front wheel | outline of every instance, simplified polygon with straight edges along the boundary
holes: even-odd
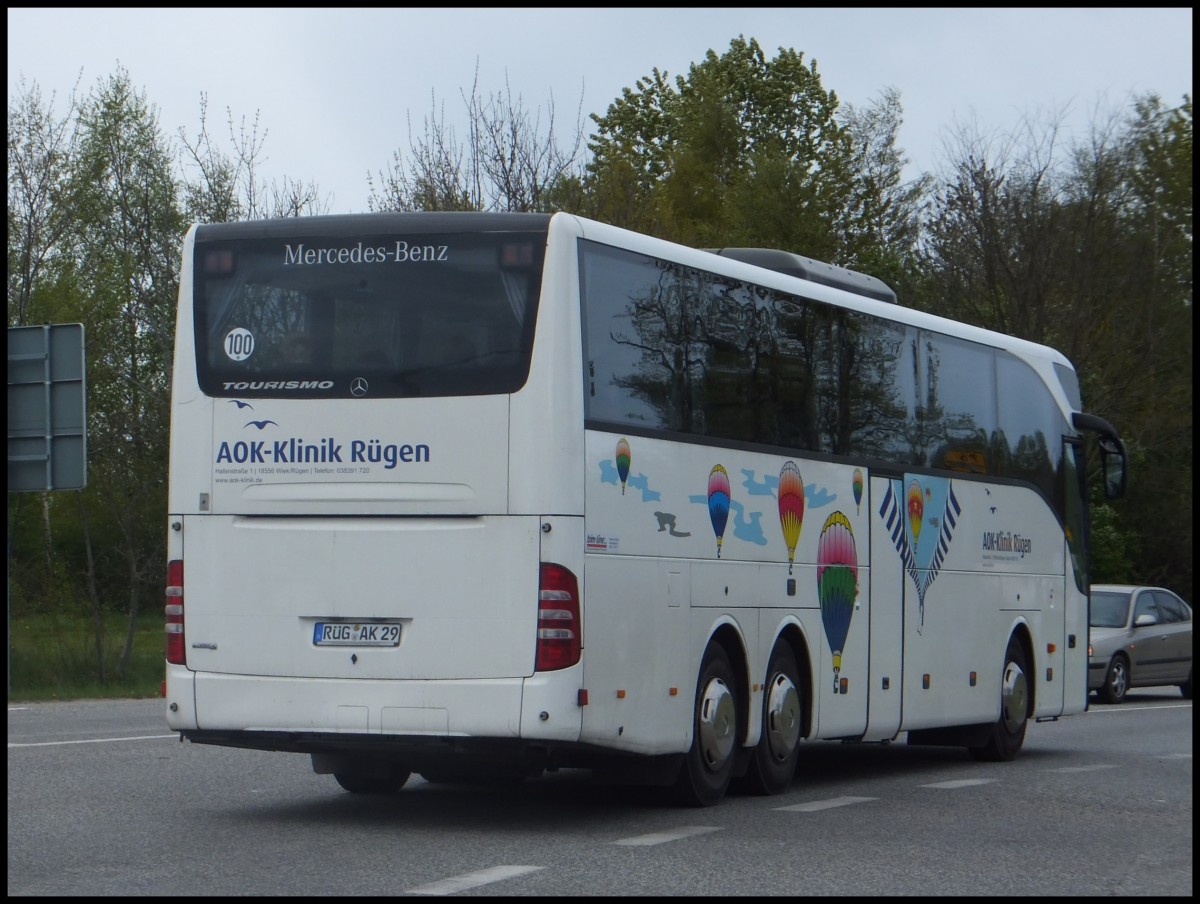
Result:
[[[1008,644],[1002,678],[1001,695],[1001,715],[991,730],[987,740],[983,745],[967,748],[974,759],[982,761],[1012,761],[1022,747],[1027,728],[1030,699],[1027,658],[1024,648],[1014,636]]]
[[[1129,665],[1122,655],[1116,655],[1111,661],[1108,668],[1103,686],[1099,690],[1098,695],[1103,702],[1110,704],[1120,704],[1124,700],[1130,685]]]
[[[1179,688],[1184,699],[1190,700],[1193,699],[1192,682],[1192,672],[1190,669],[1186,683],[1179,685]]]
[[[713,643],[706,651],[700,670],[694,705],[692,742],[683,762],[675,786],[676,797],[686,805],[700,807],[714,806],[723,798],[730,783],[734,768],[739,719],[739,705],[733,669],[727,654],[719,644]]]
[[[772,652],[768,668],[764,692],[761,737],[753,753],[747,773],[743,780],[745,789],[759,795],[774,795],[785,791],[791,784],[797,767],[802,731],[803,707],[795,658],[791,648],[781,640]]]

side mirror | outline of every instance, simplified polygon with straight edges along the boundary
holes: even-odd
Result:
[[[1134,624],[1135,627],[1143,627],[1152,626],[1158,624],[1158,620],[1155,615],[1148,613],[1144,613],[1135,617]]]
[[[1125,493],[1127,478],[1127,458],[1125,449],[1123,444],[1118,438],[1106,436],[1099,436],[1098,441],[1101,457],[1105,496],[1110,499],[1120,498]]]

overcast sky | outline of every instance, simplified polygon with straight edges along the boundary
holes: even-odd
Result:
[[[602,114],[621,91],[656,68],[674,77],[713,50],[721,56],[735,37],[756,38],[769,59],[782,47],[801,52],[843,102],[865,107],[887,87],[898,89],[905,115],[899,141],[913,164],[910,174],[937,169],[944,140],[956,124],[976,123],[983,133],[1013,133],[1021,121],[1067,110],[1070,133],[1082,135],[1098,111],[1125,110],[1132,96],[1154,91],[1170,107],[1192,93],[1193,9],[866,9],[724,8],[417,9],[8,9],[8,75],[10,106],[21,78],[63,101],[77,84],[82,95],[121,67],[158,110],[162,132],[173,139],[181,126],[196,133],[202,92],[208,95],[210,128],[226,152],[226,108],[267,130],[262,177],[317,183],[333,214],[367,209],[367,174],[389,169],[394,151],[409,149],[409,122],[418,136],[436,98],[460,138],[465,137],[462,92],[469,93],[478,71],[478,93],[485,98],[509,88],[527,110],[545,115],[553,98],[559,144],[569,139],[578,118],[590,135],[592,113]]]

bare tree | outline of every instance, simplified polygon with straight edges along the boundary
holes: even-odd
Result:
[[[575,129],[568,145],[559,145],[556,133],[556,108],[552,93],[543,123],[541,111],[529,112],[519,95],[514,98],[506,79],[506,91],[483,98],[478,92],[478,65],[470,94],[463,93],[468,136],[465,146],[458,139],[434,96],[431,114],[424,119],[423,136],[413,137],[410,118],[408,161],[400,150],[394,151],[391,169],[374,177],[368,173],[370,210],[489,210],[524,211],[547,210],[551,204],[550,193],[563,179],[578,173],[580,152],[583,147],[582,91]]]
[[[249,126],[244,115],[235,127],[232,109],[226,108],[231,155],[223,152],[214,142],[208,128],[208,98],[203,92],[200,99],[200,123],[196,137],[189,139],[184,128],[178,130],[183,149],[181,165],[184,172],[183,189],[185,208],[191,219],[200,222],[225,222],[234,220],[291,217],[327,213],[329,205],[328,198],[322,198],[316,182],[303,183],[285,176],[268,184],[259,179],[259,169],[266,159],[262,152],[269,132],[265,129],[259,134],[259,112]],[[196,173],[194,180],[188,178],[190,173]]]

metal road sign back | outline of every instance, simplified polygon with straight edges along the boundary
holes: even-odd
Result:
[[[86,398],[84,328],[82,323],[8,327],[8,491],[44,491],[62,489],[82,489],[86,484]]]

